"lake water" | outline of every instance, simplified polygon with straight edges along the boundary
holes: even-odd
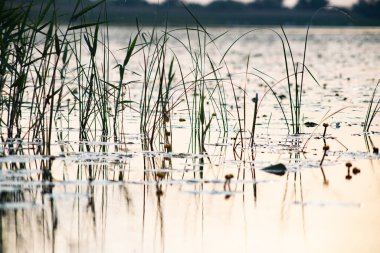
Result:
[[[154,148],[146,148],[140,131],[142,83],[146,80],[148,65],[153,62],[156,47],[146,48],[136,53],[127,67],[125,95],[129,101],[123,113],[122,133],[115,143],[110,136],[104,143],[96,129],[89,130],[96,138],[87,142],[80,142],[78,136],[78,107],[71,111],[65,110],[56,122],[51,156],[35,155],[25,142],[16,154],[7,154],[0,158],[0,224],[2,252],[270,252],[378,252],[380,248],[380,155],[372,150],[380,145],[380,124],[379,115],[374,119],[369,133],[362,133],[369,100],[380,76],[380,28],[311,28],[308,39],[305,64],[312,75],[305,71],[300,120],[302,134],[294,135],[289,133],[285,120],[291,121],[288,88],[285,77],[284,52],[279,35],[285,38],[280,29],[228,28],[208,28],[209,36],[195,31],[169,29],[163,62],[167,62],[165,76],[169,74],[169,62],[173,59],[174,84],[170,98],[170,134],[167,139],[158,133],[154,141]],[[204,153],[194,139],[194,107],[188,107],[184,98],[188,94],[190,103],[201,98],[194,90],[198,81],[205,86],[207,102],[204,109],[210,127],[205,136]],[[124,60],[127,43],[137,30],[125,27],[110,27],[111,66]],[[302,69],[306,27],[285,28],[295,62],[299,62],[298,71]],[[255,144],[251,149],[249,141],[256,92],[260,102],[255,133]],[[261,169],[280,163],[287,168],[280,176]],[[324,126],[305,127],[306,122],[320,123],[327,116],[325,123],[330,124],[323,138]],[[45,168],[51,170],[52,180],[41,180]],[[111,69],[109,80],[116,82],[119,77],[116,69]],[[217,95],[216,82],[225,90],[222,96]],[[284,112],[269,87],[280,97]],[[144,28],[147,38],[152,32],[152,28]],[[323,146],[327,144],[329,148],[324,158]],[[151,132],[155,131],[150,120],[148,128]],[[163,145],[170,140],[171,150]],[[346,169],[346,162],[352,163],[352,168]],[[1,147],[8,149],[4,138]],[[163,29],[157,29],[160,39]],[[287,50],[288,63],[292,57]],[[152,73],[148,82],[155,80]],[[188,85],[184,94],[183,83]],[[234,178],[226,179],[231,173]],[[380,91],[374,101],[379,99]]]

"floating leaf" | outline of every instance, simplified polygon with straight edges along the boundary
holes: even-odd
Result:
[[[283,176],[286,172],[287,170],[284,164],[280,163],[278,164],[263,168],[262,170],[268,173],[274,174],[276,175]]]
[[[314,122],[306,122],[303,124],[307,127],[316,127],[318,124]]]
[[[129,100],[124,100],[119,102],[122,104],[124,104],[137,103],[135,101]]]

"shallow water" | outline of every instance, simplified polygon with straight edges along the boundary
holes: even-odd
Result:
[[[380,122],[378,117],[374,120],[370,133],[363,133],[362,127],[369,100],[380,74],[380,28],[312,28],[309,36],[306,64],[318,81],[319,85],[309,76],[305,79],[303,102],[302,122],[321,122],[325,115],[333,115],[326,120],[329,125],[326,137],[322,137],[323,127],[302,127],[302,135],[289,135],[276,100],[262,81],[246,72],[257,74],[255,68],[266,74],[268,80],[278,80],[286,76],[282,46],[276,34],[266,29],[249,33],[234,44],[225,58],[235,86],[247,88],[247,126],[250,126],[253,110],[252,99],[257,92],[262,102],[259,109],[254,149],[249,148],[247,143],[233,150],[237,118],[230,84],[226,86],[226,101],[231,113],[228,132],[224,132],[221,125],[213,122],[206,144],[207,155],[189,151],[191,137],[188,114],[179,105],[171,116],[173,152],[142,150],[142,139],[139,130],[139,115],[130,109],[125,114],[126,131],[119,142],[79,142],[74,111],[70,125],[64,122],[56,130],[55,135],[63,134],[64,138],[55,137],[52,156],[35,155],[27,148],[16,154],[0,157],[1,231],[1,252],[280,252],[376,252],[380,250],[380,155],[373,152],[373,147],[380,147]],[[241,35],[248,32],[249,28],[213,28],[208,31],[214,36],[230,31],[210,45],[210,57],[218,62],[232,43]],[[302,62],[306,28],[288,28],[286,32],[296,61]],[[136,32],[134,28],[110,27],[110,44],[113,51],[125,47],[130,35]],[[191,63],[184,49],[174,39],[169,41],[169,47],[181,60],[183,73],[191,72]],[[266,172],[261,169],[281,162],[287,169],[282,176]],[[130,98],[137,100],[141,92],[137,84],[130,84]],[[141,58],[135,56],[131,71],[141,72]],[[286,83],[280,83],[275,87],[277,93],[287,95]],[[355,174],[344,165],[349,161],[361,172]],[[320,167],[325,140],[330,148]],[[42,180],[44,170],[51,170],[52,180]],[[186,33],[178,30],[176,37],[186,41]],[[239,106],[243,103],[243,93],[238,88]],[[18,147],[27,147],[31,144],[23,140]],[[80,151],[84,144],[89,146],[90,152]],[[224,177],[229,174],[234,176],[229,182]],[[248,54],[250,56],[249,67],[246,71]],[[206,110],[211,113],[214,109],[211,105]],[[115,54],[120,61],[124,55]],[[140,79],[137,74],[130,79]],[[110,77],[117,79],[117,73]],[[221,115],[217,113],[219,123]]]

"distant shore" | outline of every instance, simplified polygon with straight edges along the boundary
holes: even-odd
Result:
[[[321,11],[313,17],[316,11],[282,10],[257,10],[249,9],[245,10],[233,9],[227,9],[215,10],[196,8],[190,9],[195,18],[183,7],[151,7],[117,8],[109,7],[110,17],[110,22],[114,24],[121,24],[132,25],[136,23],[136,20],[143,25],[163,25],[167,24],[171,26],[191,24],[195,24],[198,22],[203,25],[214,26],[227,26],[256,25],[305,25],[309,24],[321,26],[380,26],[380,20],[372,19],[353,14],[346,15],[337,11]]]
[[[142,25],[162,25],[177,26],[198,24],[212,26],[229,26],[262,25],[273,26],[280,25],[305,25],[310,24],[320,26],[380,26],[380,14],[368,16],[354,12],[348,9],[324,8],[317,10],[307,9],[303,10],[299,9],[276,8],[272,9],[264,8],[256,8],[251,5],[231,1],[215,2],[206,6],[191,4],[184,6],[178,2],[167,2],[161,5],[151,4],[138,0],[134,0],[133,4],[125,4],[110,2],[107,5],[107,18],[110,24],[119,25],[135,25],[137,22]],[[74,1],[69,3],[65,0],[56,0],[55,3],[56,8],[60,15],[60,21],[65,22],[73,11]],[[92,10],[87,20],[97,21],[99,16],[99,10],[104,10],[100,8]],[[40,4],[41,0],[35,0],[33,10],[35,17],[40,9]],[[22,3],[27,4],[31,0],[16,0],[7,2],[14,5]],[[94,2],[83,0],[88,5],[94,4]]]

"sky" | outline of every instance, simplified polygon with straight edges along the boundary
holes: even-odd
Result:
[[[357,2],[359,1],[357,0],[329,0],[330,4],[330,5],[338,7],[348,7]],[[193,2],[202,4],[206,4],[214,0],[183,0],[186,2]],[[296,0],[284,0],[284,4],[289,7],[292,7],[298,1]],[[252,2],[252,0],[237,0],[235,1],[248,2]]]

